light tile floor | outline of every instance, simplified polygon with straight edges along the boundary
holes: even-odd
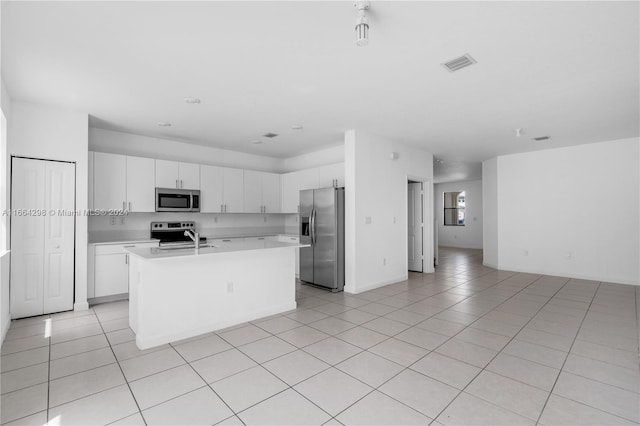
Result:
[[[638,358],[638,287],[495,270],[481,266],[481,251],[443,249],[436,274],[410,274],[409,280],[357,295],[334,294],[305,286],[297,285],[298,310],[144,351],[137,350],[128,322],[128,301],[97,305],[88,310],[13,321],[1,353],[2,424],[112,424],[125,425],[160,424],[353,425],[500,424],[640,424],[640,378]]]

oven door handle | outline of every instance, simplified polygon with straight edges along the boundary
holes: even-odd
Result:
[[[190,198],[189,205],[189,211],[193,211],[193,194],[191,191],[189,194],[189,200]]]

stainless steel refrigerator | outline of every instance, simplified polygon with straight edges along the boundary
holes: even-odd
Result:
[[[300,280],[308,284],[328,289],[334,292],[343,291],[344,285],[344,188],[329,187],[318,189],[300,191],[300,243],[312,246],[300,249]]]

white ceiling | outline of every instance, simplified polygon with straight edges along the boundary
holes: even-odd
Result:
[[[436,182],[479,178],[478,162],[502,154],[639,136],[640,45],[639,2],[431,2],[373,1],[370,13],[370,45],[360,49],[355,43],[353,2],[345,1],[308,2],[2,2],[2,77],[13,99],[56,105],[90,113],[92,126],[283,158],[342,143],[344,130],[353,128],[425,148],[446,163],[436,166]],[[439,64],[469,52],[479,63],[451,74]],[[187,105],[183,100],[187,95],[201,98],[201,105]],[[272,140],[260,138],[267,131],[281,134]],[[549,142],[533,142],[532,137],[551,135]],[[170,128],[156,126],[159,120],[173,123]],[[521,138],[515,137],[515,128],[523,128]],[[291,125],[304,125],[304,130],[291,130]],[[261,146],[250,143],[257,138],[265,141]]]

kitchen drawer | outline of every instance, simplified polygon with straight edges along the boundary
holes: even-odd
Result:
[[[121,244],[95,244],[95,255],[104,255],[125,253],[127,248],[138,247],[138,248],[151,247],[157,247],[159,242],[154,242],[135,243]]]
[[[236,242],[241,242],[245,240],[244,238],[219,238],[211,239],[207,238],[207,243],[219,246],[220,245]]]
[[[261,236],[257,237],[245,237],[245,241],[255,241],[274,240],[274,236]]]
[[[281,242],[294,243],[298,243],[299,241],[299,237],[296,236],[280,235],[277,241]]]

